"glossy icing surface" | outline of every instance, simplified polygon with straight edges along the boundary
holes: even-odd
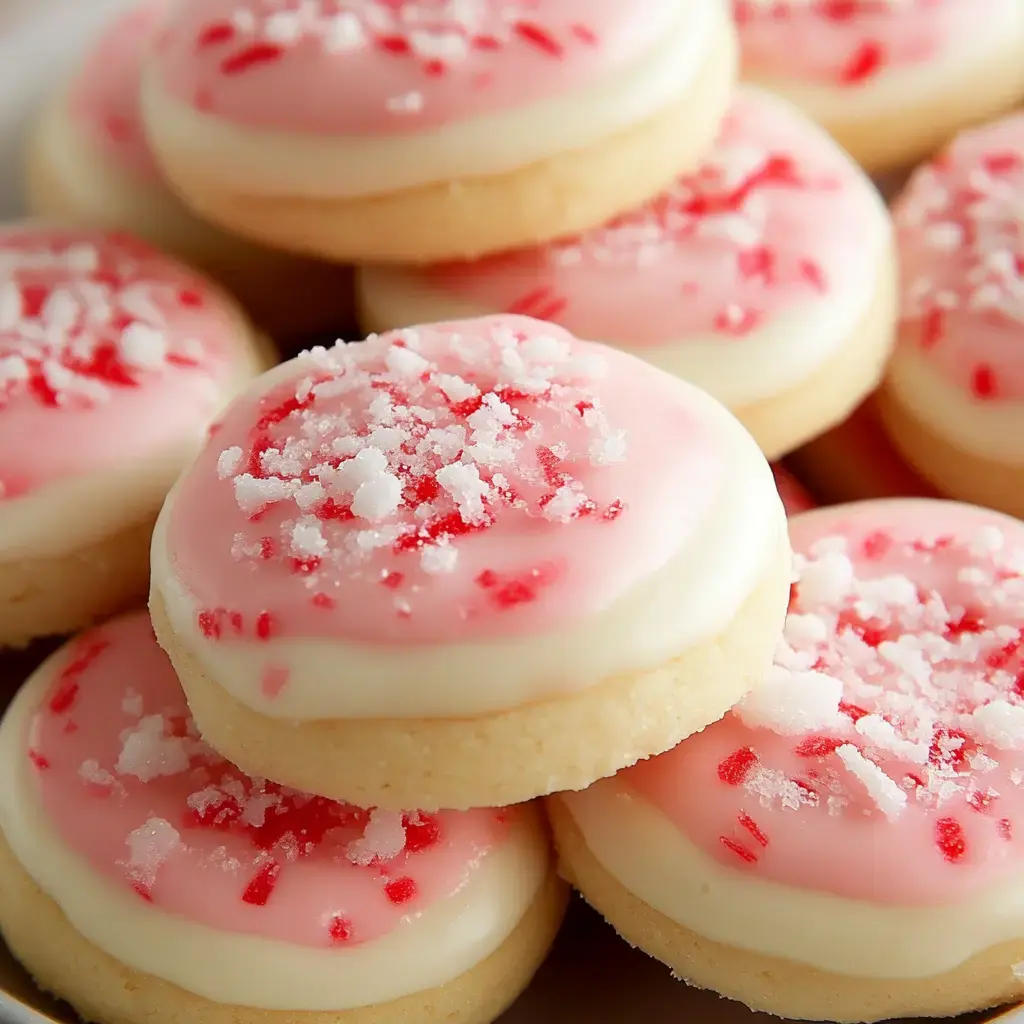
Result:
[[[121,166],[148,180],[157,180],[158,170],[147,141],[141,115],[140,98],[142,64],[150,44],[169,5],[169,0],[145,0],[113,20],[91,49],[71,83],[68,98],[68,108],[72,122],[86,134],[91,143]]]
[[[493,849],[500,847],[519,812],[496,810],[428,814],[369,811],[298,793],[244,775],[200,741],[170,664],[155,642],[147,616],[139,613],[107,624],[72,643],[31,722],[26,756],[34,767],[38,797],[61,839],[106,880],[154,908],[224,932],[257,935],[315,949],[355,947],[389,934],[408,914],[414,916],[457,892]]]
[[[796,350],[796,375],[806,372],[848,337],[873,296],[888,233],[878,197],[867,178],[823,132],[787,103],[753,89],[738,92],[714,148],[698,169],[679,178],[671,190],[642,207],[592,231],[539,248],[500,255],[477,262],[438,265],[423,274],[430,289],[483,310],[510,311],[552,320],[581,336],[598,338],[637,352],[723,398],[737,376],[763,377],[764,370],[751,361],[755,347],[773,350],[772,364],[788,361],[774,349]]]
[[[83,230],[17,225],[0,229],[0,510],[14,510],[14,501],[50,483],[125,466],[198,441],[240,374],[254,363],[251,339],[234,306],[191,271],[130,237]]]
[[[175,11],[161,45],[159,65],[166,89],[198,110],[248,127],[282,129],[301,133],[364,136],[409,134],[562,96],[593,83],[640,59],[678,14],[669,0],[644,0],[627,8],[613,0],[413,0],[317,0],[299,5],[263,0],[187,0]]]
[[[256,643],[298,637],[325,637],[386,644],[430,644],[547,632],[597,613],[662,566],[692,537],[721,485],[718,441],[680,384],[635,359],[576,339],[560,329],[517,316],[437,325],[383,335],[363,344],[314,352],[280,369],[230,410],[204,452],[183,479],[169,512],[167,540],[175,574],[199,604],[198,625],[208,644]]]
[[[740,34],[745,71],[756,78],[792,79],[842,88],[854,92],[894,71],[910,68],[923,68],[955,51],[978,33],[979,24],[1013,4],[1011,0],[861,0],[734,0],[733,4]]]
[[[722,720],[668,753],[627,770],[618,778],[671,819],[688,841],[713,860],[744,877],[885,905],[928,906],[950,904],[1018,871],[1024,797],[1024,700],[1020,686],[1024,665],[1024,524],[988,511],[934,500],[857,503],[806,513],[789,522],[797,569],[785,632],[767,683]]]
[[[1024,115],[1017,114],[962,134],[935,160],[916,171],[894,207],[902,274],[902,311],[901,348],[927,363],[934,372],[981,406],[996,407],[1024,401]]]

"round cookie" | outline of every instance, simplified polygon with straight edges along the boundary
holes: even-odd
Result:
[[[785,517],[768,465],[740,424],[705,394],[621,352],[577,340],[560,328],[519,316],[425,326],[306,355],[273,371],[232,407],[166,504],[154,537],[151,606],[158,637],[173,660],[204,738],[245,770],[321,795],[387,808],[499,806],[588,783],[677,742],[725,712],[764,675],[783,618],[790,571]]]
[[[709,145],[728,102],[735,74],[735,34],[721,0],[640,0],[626,7],[617,0],[368,0],[319,0],[286,10],[272,0],[187,0],[178,4],[146,74],[144,94],[146,122],[161,165],[186,201],[203,216],[242,234],[286,249],[344,260],[420,261],[471,256],[541,241],[590,226],[653,195]]]
[[[421,269],[379,267],[360,270],[357,286],[364,328],[378,330],[494,312],[517,312],[555,321],[578,335],[618,346],[704,389],[736,414],[772,460],[842,420],[878,383],[893,340],[896,316],[893,240],[889,216],[872,183],[825,133],[784,101],[750,88],[737,92],[716,143],[696,169],[677,178],[671,189],[637,210],[578,236],[474,262],[445,263]]]
[[[845,1022],[955,1015],[1021,998],[1024,982],[1015,968],[1024,957],[1024,918],[1020,903],[1024,783],[1024,524],[986,509],[935,500],[870,501],[808,512],[789,522],[796,561],[790,611],[773,667],[764,684],[721,720],[672,750],[581,792],[550,800],[563,872],[627,939],[666,963],[682,978],[781,1017]]]
[[[1024,218],[1024,114],[1019,114],[963,134],[938,159],[916,171],[894,208],[900,254],[902,300],[900,338],[879,399],[883,421],[896,447],[917,471],[945,495],[1024,516]]]
[[[200,741],[171,666],[157,644],[146,614],[121,617],[73,641],[45,663],[19,693],[0,726],[0,762],[4,785],[0,798],[0,928],[11,949],[44,988],[69,1001],[85,1019],[107,1024],[197,1022],[352,1024],[428,1019],[489,1024],[525,987],[555,936],[565,903],[564,888],[556,881],[542,819],[534,807],[432,814],[367,810],[292,791],[243,774]]]
[[[204,438],[207,426],[232,395],[267,364],[262,345],[236,303],[196,273],[128,236],[81,229],[21,224],[0,228],[0,646],[20,645],[36,637],[72,631],[144,597],[148,575],[148,549],[153,524],[170,485]]]
[[[940,497],[935,488],[910,467],[895,448],[882,424],[876,394],[861,404],[847,420],[820,437],[813,440],[787,458],[787,463],[826,504],[881,498],[912,497]]]
[[[276,335],[291,336],[349,324],[353,316],[351,269],[267,250],[212,227],[191,214],[165,185],[147,143],[141,119],[140,98],[142,63],[170,0],[146,0],[114,18],[66,84],[53,96],[36,124],[28,152],[26,184],[29,207],[33,213],[112,230],[126,230],[208,272],[237,295],[261,327]]]
[[[871,173],[903,168],[927,157],[962,128],[1005,111],[1024,98],[1024,11],[1017,0],[846,0],[808,3],[804,0],[732,0],[741,46],[742,77],[792,100],[822,125]]]

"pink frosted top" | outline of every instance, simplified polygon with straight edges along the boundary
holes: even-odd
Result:
[[[790,472],[780,465],[773,465],[772,468],[778,490],[786,511],[787,516],[793,516],[816,507],[816,503],[801,483]]]
[[[552,631],[598,612],[676,555],[703,522],[722,480],[723,456],[713,427],[701,417],[688,386],[623,353],[576,340],[561,329],[521,317],[495,317],[393,332],[361,344],[316,351],[283,367],[229,411],[208,447],[184,478],[168,520],[169,554],[178,576],[201,609],[198,626],[211,643],[323,636],[368,642],[438,643]]]
[[[142,65],[147,49],[169,4],[169,0],[146,0],[113,21],[89,53],[71,84],[68,105],[70,115],[76,125],[86,132],[93,145],[120,165],[145,178],[156,179],[159,173],[146,138],[141,116],[140,93]]]
[[[630,786],[660,807],[697,846],[724,865],[763,880],[886,904],[946,905],[1001,878],[1019,876],[1024,824],[1024,523],[973,507],[928,500],[866,502],[806,513],[790,522],[798,576],[775,666],[763,687],[722,720],[670,752],[623,773]]]
[[[902,341],[924,355],[937,372],[981,401],[1024,400],[1024,114],[1017,114],[960,135],[937,159],[915,172],[894,208],[902,273]]]
[[[678,179],[669,192],[597,229],[544,247],[495,256],[478,262],[439,265],[428,272],[432,284],[486,308],[516,312],[556,321],[581,336],[599,338],[639,348],[717,335],[726,341],[743,336],[802,303],[823,299],[851,286],[861,288],[878,274],[878,200],[868,180],[824,133],[787,104],[757,91],[738,92],[715,146],[699,169]]]
[[[415,132],[531,104],[587,87],[639,59],[658,39],[678,10],[671,0],[473,0],[306,0],[302,3],[273,0],[183,0],[172,16],[160,56],[164,86],[180,101],[224,119],[250,127],[320,134],[375,136]]]
[[[740,34],[744,71],[755,78],[775,78],[853,88],[870,83],[892,70],[924,67],[956,50],[963,40],[973,38],[992,10],[1005,8],[1007,0],[732,0]]]
[[[459,890],[490,851],[501,843],[518,811],[496,809],[437,813],[368,811],[247,777],[201,742],[172,667],[156,643],[146,613],[134,613],[86,634],[59,656],[62,663],[44,702],[32,718],[28,753],[45,812],[63,840],[99,874],[164,911],[224,932],[247,933],[310,947],[348,946],[373,940],[390,932],[404,916],[417,913]]]
[[[235,311],[194,272],[127,235],[17,224],[0,229],[0,502],[64,478],[114,468],[164,452],[174,445],[200,438],[248,354],[249,341]]]

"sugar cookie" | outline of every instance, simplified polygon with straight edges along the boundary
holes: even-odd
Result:
[[[1024,959],[1020,845],[1024,840],[1024,696],[1024,524],[988,510],[935,500],[865,502],[810,512],[790,520],[797,578],[775,666],[762,686],[724,718],[672,750],[581,792],[551,800],[563,871],[622,934],[692,982],[781,1017],[845,1022],[955,1015],[1021,998],[1024,980],[1013,968]]]
[[[235,303],[194,272],[126,235],[23,224],[0,227],[0,645],[20,645],[35,637],[75,630],[145,595],[151,528],[167,491],[224,403],[267,363],[261,343]]]
[[[161,164],[187,202],[210,220],[277,247],[339,259],[413,261],[474,256],[582,230],[655,194],[709,145],[728,102],[735,71],[735,34],[722,0],[545,0],[341,0],[318,0],[286,8],[272,0],[186,0],[178,4],[145,77],[146,121]]]
[[[200,741],[171,666],[157,645],[147,616],[140,612],[113,621],[77,639],[47,661],[19,693],[0,726],[0,929],[12,950],[44,988],[69,1001],[85,1019],[110,1024],[198,1022],[356,1024],[430,1019],[488,1024],[523,990],[554,938],[566,899],[554,876],[545,829],[534,807],[437,813],[369,811],[288,790],[241,773]]]
[[[1024,9],[1018,0],[774,0],[732,0],[740,36],[743,77],[791,99],[826,128],[871,172],[903,168],[927,157],[962,128],[1005,111],[1024,98]]]
[[[274,335],[290,336],[349,324],[352,314],[351,269],[275,252],[241,240],[212,227],[188,212],[163,182],[145,137],[140,114],[141,65],[170,0],[147,0],[119,16],[106,29],[68,83],[52,99],[37,123],[29,150],[26,182],[30,212],[113,230],[127,230],[205,270],[236,294],[259,324]]]
[[[751,88],[737,93],[715,145],[693,172],[679,176],[669,192],[599,228],[550,244],[472,262],[447,263],[421,269],[363,268],[357,285],[364,328],[377,330],[495,312],[518,312],[555,321],[581,337],[594,338],[626,350],[706,390],[734,412],[773,460],[843,419],[878,383],[895,334],[896,294],[891,220],[873,184],[824,132],[787,103]]]
[[[307,355],[270,373],[227,413],[205,451],[181,479],[165,506],[154,539],[151,607],[159,639],[172,658],[205,739],[245,770],[321,795],[389,808],[499,806],[564,788],[578,788],[673,743],[720,716],[764,674],[782,622],[790,573],[785,517],[768,465],[740,424],[705,394],[621,352],[580,341],[554,325],[512,316],[427,326]]]
[[[880,396],[881,416],[896,446],[918,471],[947,496],[996,508],[1019,517],[1024,516],[1024,218],[1024,113],[962,134],[941,156],[916,172],[894,208],[901,260],[902,316],[900,340]]]

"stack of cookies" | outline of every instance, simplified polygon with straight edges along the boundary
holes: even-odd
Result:
[[[1024,152],[1010,132],[921,172],[901,202],[899,232],[866,170],[891,170],[1024,89],[1012,76],[898,144],[874,106],[839,103],[852,82],[893,89],[849,4],[806,11],[719,0],[146,0],[115,23],[41,118],[29,151],[31,205],[49,220],[0,228],[0,416],[25,442],[0,449],[0,644],[85,630],[42,664],[17,694],[0,728],[0,931],[35,979],[97,1024],[493,1022],[527,985],[557,935],[570,883],[623,935],[691,982],[774,1014],[839,1022],[960,1013],[1019,997],[1024,924],[1015,902],[1024,789],[1024,525],[994,510],[942,501],[899,479],[877,499],[822,510],[776,460],[848,432],[890,366],[882,410],[899,445],[922,445],[919,409],[940,400],[973,430],[912,346],[994,398],[1015,385],[999,372],[1010,276],[1024,277],[1024,254],[1004,215]],[[843,24],[843,87],[792,85],[771,50],[788,32],[826,44]],[[329,328],[352,314],[371,336],[278,361],[272,341]],[[964,16],[931,0],[911,14],[948,42]],[[968,498],[1014,512],[1019,475]],[[963,354],[977,309],[990,325],[984,356]],[[741,38],[758,85],[736,83]]]

